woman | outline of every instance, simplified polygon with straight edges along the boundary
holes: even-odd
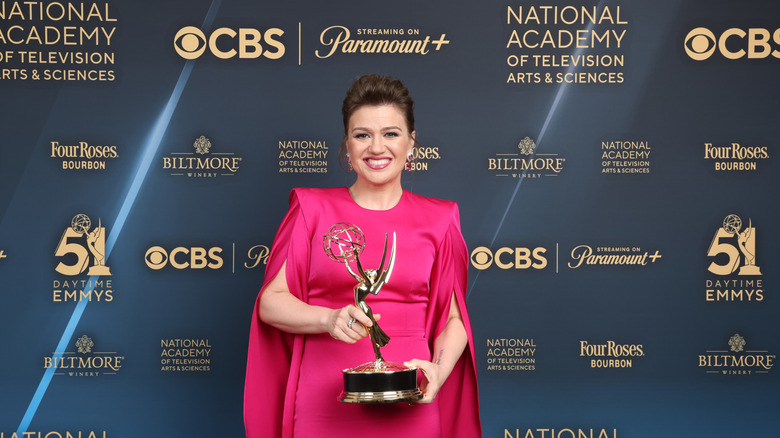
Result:
[[[245,424],[248,437],[321,437],[357,435],[365,436],[481,437],[479,420],[473,340],[465,304],[467,250],[460,231],[458,207],[453,202],[423,197],[403,190],[400,177],[411,165],[415,140],[413,101],[400,80],[376,75],[360,76],[348,91],[342,108],[345,134],[340,154],[357,177],[353,186],[329,189],[294,189],[290,196],[290,208],[278,232],[267,265],[265,281],[257,298],[250,336],[245,393]],[[343,386],[342,370],[370,361],[374,357],[366,328],[374,324],[353,302],[354,277],[343,267],[328,258],[321,244],[329,227],[340,222],[351,222],[361,228],[367,241],[359,260],[367,268],[379,267],[382,258],[384,235],[397,233],[396,259],[391,278],[377,295],[367,299],[391,340],[381,351],[385,359],[421,369],[422,375],[420,386],[424,396],[419,402],[375,405],[340,403],[336,400]]]

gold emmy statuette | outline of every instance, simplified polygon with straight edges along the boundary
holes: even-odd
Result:
[[[99,224],[90,233],[85,233],[87,238],[88,248],[94,258],[94,265],[89,268],[88,275],[92,276],[95,275],[106,276],[111,275],[110,270],[105,264],[105,228],[102,227],[102,222],[99,218]]]
[[[390,341],[390,337],[381,329],[374,318],[372,310],[365,301],[369,294],[377,295],[384,284],[388,283],[395,263],[396,237],[393,233],[393,245],[388,266],[384,269],[387,247],[387,236],[386,234],[382,259],[378,269],[363,269],[359,257],[365,246],[365,236],[358,226],[350,223],[337,223],[330,228],[322,240],[325,252],[330,259],[344,264],[347,270],[358,282],[354,289],[355,305],[371,319],[373,327],[366,327],[374,350],[375,360],[343,371],[344,381],[344,389],[339,398],[340,402],[353,403],[392,403],[422,399],[423,395],[417,384],[417,368],[410,368],[398,363],[388,362],[382,358],[380,349]],[[356,264],[357,274],[350,265],[351,261]]]
[[[752,235],[755,229],[752,226],[752,219],[749,219],[749,224],[745,229],[740,232],[738,230],[734,233],[738,240],[738,248],[744,257],[745,263],[739,270],[739,275],[761,275],[760,268],[756,265],[755,258],[755,236]]]

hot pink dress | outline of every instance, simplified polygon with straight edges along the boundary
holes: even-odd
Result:
[[[371,405],[342,403],[337,400],[343,386],[342,370],[374,360],[369,338],[350,344],[335,340],[327,334],[295,335],[282,332],[260,321],[256,303],[250,334],[245,391],[244,415],[247,437],[254,438],[342,437],[354,434],[376,437],[481,437],[473,340],[465,300],[468,254],[460,229],[458,209],[456,203],[421,196],[405,191],[398,205],[387,211],[367,210],[355,204],[345,187],[329,189],[294,189],[290,196],[290,208],[278,231],[267,263],[265,283],[273,279],[286,260],[286,277],[291,293],[309,304],[338,308],[354,303],[353,288],[357,282],[342,264],[329,259],[323,249],[323,237],[331,226],[339,222],[356,224],[365,234],[366,248],[359,258],[364,269],[379,269],[386,233],[388,237],[388,260],[394,231],[397,236],[396,261],[390,280],[377,295],[370,295],[366,301],[375,313],[381,314],[380,325],[392,340],[381,352],[386,361],[403,362],[413,358],[431,360],[433,342],[446,323],[453,291],[468,335],[468,346],[432,405],[387,404]]]

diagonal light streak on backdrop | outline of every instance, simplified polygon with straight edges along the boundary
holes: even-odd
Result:
[[[163,136],[168,126],[193,69],[195,61],[190,59],[185,64],[168,101],[151,130],[143,149],[143,153],[128,191],[123,201],[119,212],[107,239],[105,259],[108,259],[132,208],[161,142]],[[53,365],[46,370],[20,423],[16,435],[21,436],[25,434],[48,388],[56,369]],[[88,301],[81,300],[76,306],[51,358],[61,358],[86,308]],[[213,0],[202,25],[202,29],[206,30],[210,28],[222,0]],[[94,285],[98,277],[92,275],[87,283]],[[91,286],[86,292],[92,292]]]
[[[555,115],[561,100],[569,86],[567,82],[562,82],[557,91],[544,123],[536,139],[537,148],[531,158],[535,155],[542,143],[545,134]],[[522,172],[522,176],[518,181],[503,213],[489,246],[491,249],[495,243],[502,228],[506,218],[515,200],[518,192],[527,174],[528,168]],[[481,271],[478,271],[474,277],[466,297],[468,299],[473,292]],[[579,48],[574,51],[572,56],[578,56],[583,54],[585,48]],[[566,74],[575,73],[576,67],[572,65],[567,69]],[[596,23],[592,22],[588,24],[587,31],[591,31]],[[605,0],[601,0],[596,8],[601,8]]]

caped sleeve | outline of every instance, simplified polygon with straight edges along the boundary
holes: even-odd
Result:
[[[306,301],[308,293],[307,281],[310,249],[308,229],[299,191],[295,188],[290,195],[290,207],[278,230],[268,258],[264,281],[256,300],[250,331],[244,397],[244,422],[248,438],[266,438],[291,437],[295,387],[299,369],[302,337],[279,331],[261,321],[259,315],[260,297],[268,284],[279,272],[286,261],[285,273],[290,292],[300,299]]]
[[[449,222],[442,240],[437,250],[432,270],[430,303],[426,319],[426,325],[433,352],[432,343],[445,327],[448,318],[453,292],[468,338],[468,343],[461,357],[437,396],[442,418],[442,436],[468,438],[481,437],[474,341],[469,317],[466,305],[466,293],[468,278],[468,251],[461,231],[458,204],[450,203],[451,209],[448,216]]]

